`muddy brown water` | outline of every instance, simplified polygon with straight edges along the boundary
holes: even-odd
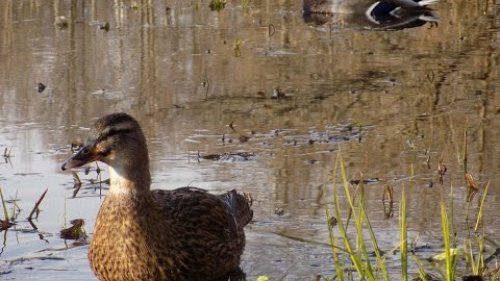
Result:
[[[21,210],[14,227],[1,233],[0,274],[6,280],[95,280],[86,260],[87,246],[62,240],[57,233],[73,219],[84,218],[87,233],[91,236],[96,214],[101,201],[99,186],[89,181],[96,178],[95,165],[88,175],[81,172],[83,187],[74,199],[72,175],[59,171],[60,164],[71,155],[70,143],[83,139],[93,121],[104,114],[117,111],[127,111],[140,121],[148,138],[152,164],[153,188],[171,188],[188,185],[203,187],[215,193],[235,188],[253,194],[255,219],[247,229],[247,246],[241,266],[251,281],[260,275],[268,275],[274,280],[315,280],[316,275],[333,276],[334,270],[329,247],[297,240],[292,237],[328,242],[324,202],[331,202],[331,173],[340,150],[345,161],[349,179],[379,178],[376,182],[366,184],[367,207],[382,248],[390,251],[399,239],[396,201],[393,217],[386,215],[381,200],[385,185],[392,185],[397,200],[404,185],[407,189],[410,238],[424,249],[417,256],[425,258],[439,252],[442,246],[439,210],[440,189],[436,176],[437,163],[441,158],[448,169],[443,182],[448,191],[452,185],[457,230],[461,238],[469,232],[464,222],[467,192],[464,177],[464,135],[467,131],[467,169],[483,188],[489,182],[489,192],[486,199],[484,229],[486,236],[499,242],[500,131],[498,5],[493,1],[443,1],[435,7],[440,23],[393,31],[373,30],[349,18],[320,25],[303,21],[300,1],[229,1],[221,12],[210,11],[208,1],[21,1],[0,1],[0,150],[11,149],[10,158],[0,158],[0,186],[6,199],[15,199]],[[48,192],[42,204],[35,231],[25,219],[38,198],[47,187]],[[399,269],[397,256],[387,256],[395,280]],[[47,87],[39,93],[37,83],[42,83]],[[106,179],[106,166],[100,165]],[[474,202],[470,212],[478,211]],[[15,204],[8,203],[9,213]]]

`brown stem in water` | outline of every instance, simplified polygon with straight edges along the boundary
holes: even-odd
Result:
[[[48,190],[48,187],[43,193],[35,204],[27,219],[29,221],[31,221],[34,213],[39,209],[39,206],[41,202],[44,198]]]

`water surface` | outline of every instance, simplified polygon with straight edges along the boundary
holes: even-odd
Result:
[[[60,239],[58,232],[73,218],[85,218],[87,232],[91,237],[96,214],[108,186],[89,183],[96,178],[95,165],[88,175],[80,172],[84,185],[74,199],[72,174],[60,172],[60,164],[71,155],[70,143],[83,140],[93,121],[110,112],[125,111],[135,116],[143,126],[149,144],[154,188],[168,189],[186,185],[199,186],[217,194],[233,188],[251,193],[254,200],[254,221],[247,229],[247,246],[241,266],[251,280],[264,273],[276,280],[315,280],[316,275],[333,276],[334,270],[329,247],[290,239],[295,237],[328,242],[323,202],[331,203],[331,182],[331,175],[337,155],[341,152],[346,164],[349,179],[378,178],[377,182],[366,184],[367,207],[382,248],[391,249],[399,239],[396,201],[395,217],[386,216],[381,200],[385,185],[393,186],[398,199],[403,185],[407,188],[410,236],[420,245],[430,245],[431,250],[418,254],[424,258],[439,252],[442,246],[440,229],[439,200],[441,193],[436,176],[437,162],[442,159],[448,169],[443,181],[448,191],[452,185],[457,227],[461,235],[467,234],[464,218],[467,192],[464,177],[464,136],[467,131],[467,171],[475,176],[480,186],[490,185],[485,207],[485,234],[499,242],[499,163],[500,102],[496,96],[499,84],[498,29],[498,5],[493,1],[464,2],[444,1],[435,6],[440,22],[396,31],[372,30],[363,25],[332,22],[320,26],[303,21],[300,1],[232,1],[220,12],[211,11],[206,1],[19,1],[0,1],[0,151],[11,149],[11,158],[0,159],[0,186],[6,199],[16,199],[21,210],[15,226],[2,234],[4,241],[0,257],[3,280],[95,280],[86,259],[87,246]],[[25,219],[46,187],[48,192],[42,203],[35,231]],[[197,157],[207,155],[235,155],[251,153],[251,158],[226,157],[218,161]],[[392,269],[398,273],[397,257],[386,257],[394,262]],[[63,15],[68,28],[57,27]],[[101,165],[103,177],[107,177],[106,165]],[[37,83],[47,85],[39,94]],[[249,137],[248,141],[239,141],[242,135]],[[110,30],[101,29],[107,21]]]

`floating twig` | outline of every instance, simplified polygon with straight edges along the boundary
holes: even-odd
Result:
[[[3,155],[4,158],[6,159],[10,158],[11,154],[11,152],[12,148],[5,147]]]
[[[209,81],[204,81],[203,80],[202,85],[206,90],[205,91],[205,102],[208,99],[208,95],[210,87],[208,86],[210,86]]]
[[[39,210],[39,206],[44,198],[48,190],[48,187],[42,194],[38,200],[35,204],[27,219],[31,223],[33,216],[33,214],[37,213],[36,219],[38,216]]]
[[[275,26],[273,24],[269,24],[268,27],[268,34],[269,36],[273,36],[275,34],[276,30]]]
[[[442,158],[440,161],[439,159],[437,171],[439,178],[439,182],[442,186],[444,182],[443,180],[443,177],[447,171],[447,169],[446,165],[444,165]]]
[[[447,171],[447,169],[446,164],[445,166],[442,159],[441,159],[438,164],[438,173],[440,176],[444,176]]]
[[[228,127],[231,129],[232,129],[233,132],[237,133],[236,129],[234,127],[234,123],[232,120],[229,125],[228,123]]]

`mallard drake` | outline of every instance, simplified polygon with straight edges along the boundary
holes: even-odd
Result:
[[[360,16],[365,19],[370,26],[388,29],[394,28],[394,29],[411,27],[421,25],[427,22],[437,22],[438,18],[428,6],[439,2],[439,0],[303,0],[303,13],[306,20],[310,19],[314,20],[314,16],[321,15],[334,15],[341,14],[352,16],[348,17],[351,21],[360,20]]]
[[[149,156],[145,137],[139,124],[134,118],[125,113],[113,113],[97,120],[91,129],[88,139],[82,148],[62,165],[62,170],[76,168],[93,161],[100,161],[108,164],[110,176],[110,189],[105,197],[98,213],[88,255],[92,269],[98,278],[103,281],[139,281],[154,280],[158,281],[217,280],[238,269],[245,244],[245,237],[243,227],[251,221],[253,213],[248,199],[234,190],[220,195],[213,195],[202,189],[193,187],[185,187],[173,190],[150,190],[151,179],[149,168]]]

